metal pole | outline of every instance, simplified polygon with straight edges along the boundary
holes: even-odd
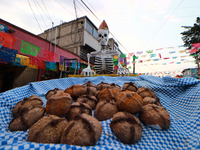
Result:
[[[57,33],[57,27],[56,27],[55,40],[55,42],[54,53],[56,52],[56,45]]]
[[[52,21],[52,30],[51,35],[50,46],[49,51],[51,51],[52,38],[53,30],[54,23]]]
[[[135,54],[133,57],[133,74],[135,74]]]

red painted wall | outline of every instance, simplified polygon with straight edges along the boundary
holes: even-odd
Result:
[[[17,39],[13,48],[13,49],[18,50],[18,53],[23,55],[27,55],[25,54],[20,53],[21,46],[22,40],[26,41],[35,45],[41,48],[40,51],[37,56],[42,57],[43,57],[44,52],[45,48],[47,50],[49,50],[50,44],[49,42],[39,37],[37,37],[37,35],[31,33],[23,29],[13,25],[0,19],[0,23],[6,25],[8,27],[8,31],[9,29],[13,29],[16,31],[13,33],[7,33],[16,37]],[[66,51],[61,48],[57,46],[56,51],[57,56],[57,60],[55,61],[59,62],[60,60],[60,55],[61,55],[68,58],[78,58],[80,62],[80,60],[79,56],[72,53],[68,51]],[[55,51],[54,50],[54,44],[52,44],[51,48],[51,52]]]
[[[1,19],[0,18],[0,23],[7,26],[9,31],[10,28],[16,31],[13,33],[9,33],[8,31],[8,34],[10,34],[16,37],[17,39],[13,48],[14,49],[18,51],[18,54],[29,56],[28,55],[24,54],[20,52],[22,40],[26,41],[35,45],[36,46],[40,47],[40,50],[37,56],[42,57],[43,57],[44,53],[44,50],[49,50],[50,44],[48,41],[39,37],[37,37],[37,35],[31,33],[25,30],[7,22]],[[63,56],[67,58],[78,58],[79,63],[80,62],[80,58],[79,56],[72,53],[68,51],[66,51],[61,48],[57,46],[56,48],[56,52],[57,56],[56,62],[60,62],[60,56]],[[54,52],[54,49],[55,45],[53,44],[52,43],[51,50],[49,51]],[[40,77],[40,76],[44,71],[41,70],[38,76],[38,81]]]

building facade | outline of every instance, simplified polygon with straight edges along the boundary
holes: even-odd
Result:
[[[46,70],[45,68],[41,69],[38,67],[37,69],[29,66],[27,64],[25,65],[15,65],[15,62],[7,62],[7,58],[2,58],[2,54],[3,55],[7,56],[12,50],[11,50],[6,47],[9,50],[3,49],[4,43],[12,41],[13,40],[9,38],[12,37],[17,41],[13,42],[12,48],[14,52],[15,51],[18,56],[26,58],[27,58],[29,62],[33,57],[32,61],[36,60],[36,58],[40,58],[40,60],[44,63],[48,62],[46,61],[44,56],[46,52],[53,54],[56,54],[54,59],[53,62],[57,64],[61,62],[61,58],[77,58],[80,63],[82,61],[81,60],[79,56],[75,54],[52,43],[50,45],[50,42],[38,36],[27,31],[4,20],[0,19],[0,29],[2,29],[3,28],[7,30],[0,30],[0,92],[1,92],[17,87],[25,85],[31,82],[40,81],[42,81],[41,76],[47,76],[49,77],[46,79],[51,79],[56,78],[56,71]],[[3,37],[6,35],[8,37]],[[7,52],[6,55],[5,55],[5,52]],[[32,55],[35,54],[35,56]],[[38,50],[36,49],[39,48]],[[36,53],[37,50],[37,55]]]
[[[85,60],[87,60],[87,53],[100,49],[100,45],[98,44],[97,37],[97,30],[98,30],[94,24],[85,16],[69,22],[64,22],[58,26],[56,26],[47,30],[43,31],[45,32],[38,35],[38,36],[52,42],[53,43],[55,43],[64,49],[68,50],[73,53],[77,55],[81,58]],[[93,59],[92,62],[94,61]]]
[[[98,42],[97,37],[98,28],[97,28],[87,16],[83,16],[85,17],[78,18],[69,22],[64,22],[61,24],[50,29],[43,31],[45,32],[38,35],[38,36],[52,42],[53,43],[55,43],[64,49],[66,49],[77,55],[82,59],[87,60],[87,53],[102,49]],[[115,50],[117,50],[118,45],[116,41],[112,38],[110,38],[108,42],[109,46],[108,49]],[[94,63],[94,58],[90,58],[91,63]]]
[[[9,42],[9,39],[2,37],[3,33],[7,36],[13,36],[16,40],[13,45],[12,49],[16,52],[17,58],[25,58],[31,61],[41,60],[43,64],[48,62],[47,58],[46,53],[53,54],[54,58],[52,61],[58,65],[61,64],[64,58],[73,59],[77,59],[80,64],[79,74],[87,65],[87,53],[94,52],[92,51],[100,50],[101,46],[99,44],[97,40],[97,34],[98,28],[90,21],[88,17],[85,16],[69,22],[64,22],[60,25],[44,31],[44,33],[37,35],[31,33],[27,31],[4,20],[0,19],[0,26],[7,29],[4,31],[0,29],[0,54],[3,54],[5,52],[1,47],[1,43],[7,39]],[[19,60],[16,59],[11,62],[2,61],[0,56],[0,92],[1,92],[17,87],[25,85],[31,82],[40,81],[44,79],[49,79],[58,78],[60,72],[59,70],[55,71],[48,70],[45,68],[38,67],[34,68],[27,65],[16,65],[13,61]],[[118,44],[111,38],[108,43],[109,43],[108,49],[114,50],[118,49]],[[94,64],[94,58],[90,58],[91,64]]]

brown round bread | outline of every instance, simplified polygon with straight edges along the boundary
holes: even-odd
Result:
[[[143,106],[149,104],[154,104],[161,105],[159,101],[159,99],[157,96],[156,98],[150,97],[144,97],[143,100]]]
[[[115,114],[114,115],[110,124],[110,126],[113,132],[118,139],[122,142],[126,144],[131,144],[135,143],[140,140],[140,139],[142,135],[143,129],[139,119],[130,113],[126,112],[119,112]]]
[[[121,88],[118,84],[112,83],[108,85],[110,86],[108,87],[112,88],[116,88],[120,90],[121,90]]]
[[[132,82],[126,82],[128,83],[124,83],[122,89],[123,90],[127,90],[136,92],[138,88],[136,84]]]
[[[87,86],[91,86],[96,88],[96,85],[94,84],[90,81],[87,82],[82,85]]]
[[[69,121],[68,125],[67,126],[63,132],[60,142],[62,144],[76,145],[83,146],[91,146],[95,145],[100,138],[103,129],[101,123],[95,118],[94,117],[84,113],[83,114],[79,114],[75,116],[73,120]]]
[[[60,117],[66,115],[69,110],[70,110],[73,99],[72,98],[68,93],[62,92],[64,93],[57,93],[54,95],[50,96],[46,104],[46,113],[48,114],[55,115]]]
[[[86,83],[82,85],[87,87],[87,91],[86,94],[95,96],[97,89],[96,85],[94,84],[90,81],[89,81]]]
[[[25,98],[17,103],[15,107],[13,108],[12,113],[14,117],[20,116],[19,115],[22,109],[26,108],[30,109],[35,106],[42,106],[43,104],[43,102],[41,98],[35,95],[31,95],[30,97],[26,98]]]
[[[118,94],[120,90],[116,88],[112,88],[108,87],[106,88],[104,88],[98,95],[98,99],[101,100],[105,99],[114,100],[116,101],[117,94]]]
[[[119,110],[124,111],[126,111],[130,113],[136,113],[141,111],[143,105],[143,101],[142,97],[135,92],[131,91],[122,91],[118,93],[116,101],[118,106]]]
[[[102,121],[112,118],[114,114],[118,112],[118,110],[117,103],[115,101],[107,99],[99,101],[96,107],[94,115],[96,119],[97,118],[100,121]]]
[[[77,114],[80,114],[85,113],[89,115],[92,115],[92,110],[90,106],[88,104],[80,102],[74,102],[71,106],[71,107],[68,113],[67,114],[67,118],[68,120],[72,120]]]
[[[28,140],[29,142],[46,143],[60,143],[60,139],[63,131],[65,127],[66,127],[68,123],[67,119],[58,117],[59,116],[51,115],[47,114],[47,115],[43,117],[30,127],[28,134]]]
[[[56,94],[57,93],[63,93],[64,91],[64,90],[56,88],[52,90],[49,90],[45,95],[46,99],[48,100],[49,96],[50,98],[51,96]]]
[[[142,98],[146,97],[149,97],[156,98],[156,95],[153,91],[146,87],[140,87],[142,88],[138,88],[137,92]]]
[[[10,122],[9,126],[9,130],[13,132],[14,131],[26,131],[28,129],[36,122],[41,118],[44,116],[45,112],[45,108],[42,106],[41,106],[37,105],[39,106],[35,106],[29,107],[30,108],[24,107],[24,108],[20,110],[20,114]]]
[[[91,108],[93,110],[94,110],[98,102],[97,98],[95,96],[87,94],[88,95],[83,95],[77,98],[76,102],[80,102],[88,104]]]
[[[75,84],[76,85],[73,85],[65,89],[65,92],[71,95],[72,98],[76,98],[82,95],[85,95],[87,92],[87,86]]]
[[[159,106],[154,104],[148,104],[144,106],[143,107],[139,115],[140,118],[142,122],[146,125],[156,129],[161,129],[165,130],[169,128],[170,124],[171,121],[170,116],[167,111],[163,106]]]
[[[97,84],[97,90],[100,91],[104,89],[105,88],[111,86],[109,84],[105,82],[100,82],[102,83]]]
[[[99,100],[98,96],[101,91],[96,91],[95,96],[97,98],[98,102]]]

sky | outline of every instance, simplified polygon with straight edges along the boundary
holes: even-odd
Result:
[[[14,0],[2,0],[0,7],[0,18],[37,35],[52,27],[52,21],[55,26],[61,24],[61,22],[68,22],[75,19],[78,17],[87,16],[96,25],[97,29],[103,20],[105,20],[109,28],[111,38],[112,37],[119,42],[119,47],[122,52],[128,55],[130,53],[135,53],[140,58],[137,60],[143,60],[143,63],[136,63],[136,72],[143,72],[141,73],[172,71],[181,71],[184,69],[196,67],[196,65],[193,61],[194,59],[188,56],[190,54],[182,53],[180,55],[179,51],[184,50],[184,47],[178,47],[184,44],[181,38],[181,32],[186,31],[180,26],[193,26],[197,17],[200,17],[200,0],[97,0],[40,0],[22,0],[18,1]],[[162,58],[166,57],[170,57],[169,60],[147,61],[150,54],[145,55],[147,50],[152,50],[157,55],[154,59],[158,58],[158,54],[162,54]],[[83,3],[84,2],[93,13],[93,15]],[[136,53],[143,51],[143,55]],[[176,60],[171,59],[171,58],[177,56]],[[168,54],[172,51],[175,51],[175,53]],[[161,49],[161,51],[156,51],[156,49]],[[185,61],[181,60],[186,57]],[[75,1],[75,7],[73,6]],[[162,65],[166,63],[168,65]],[[181,63],[176,63],[181,61]],[[131,58],[130,62],[132,62]]]

